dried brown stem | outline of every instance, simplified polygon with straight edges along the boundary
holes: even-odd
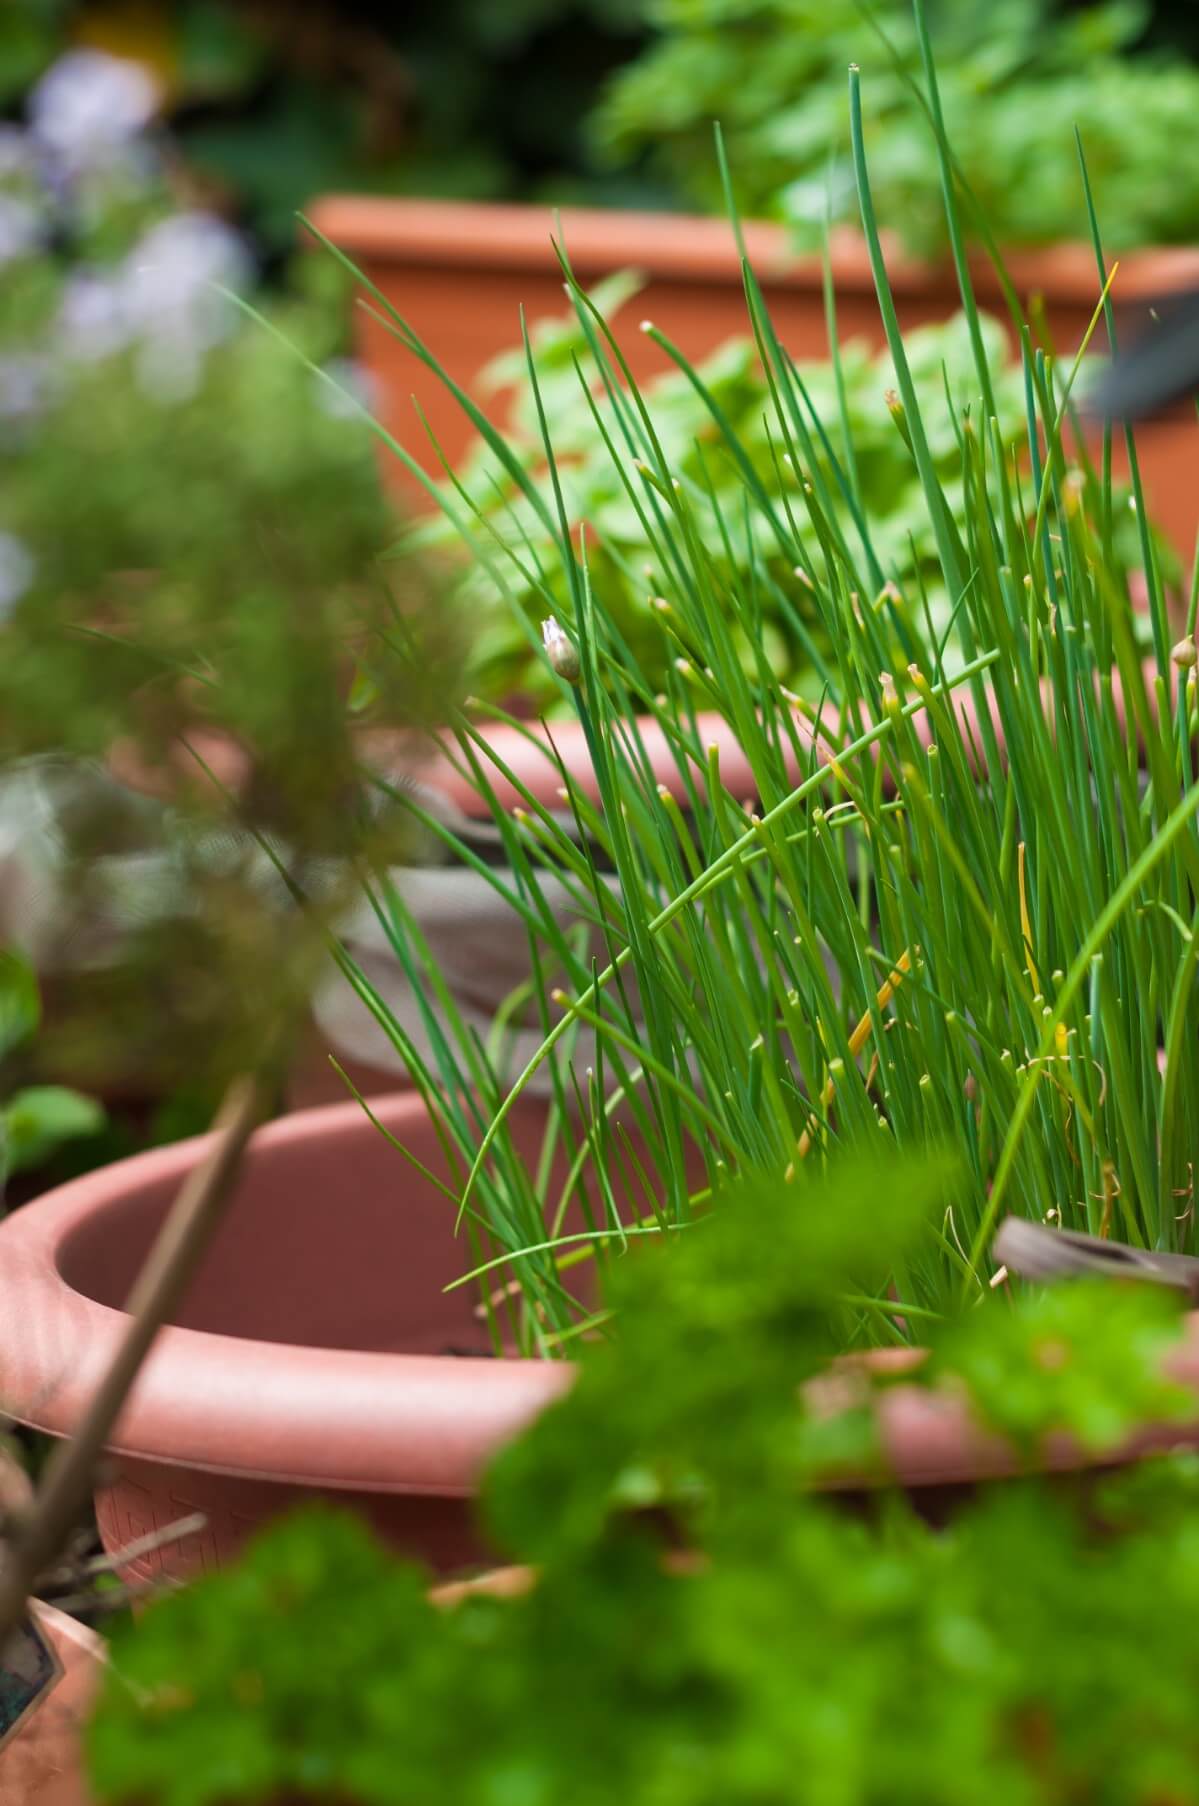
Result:
[[[53,1588],[76,1587],[86,1578],[106,1575],[148,1554],[156,1553],[202,1531],[209,1520],[204,1512],[196,1512],[136,1539],[111,1554],[104,1554],[73,1562],[69,1561],[37,1579],[36,1586],[41,1597]]]
[[[269,1110],[274,1075],[264,1070],[236,1079],[228,1089],[217,1119],[214,1144],[208,1156],[186,1179],[131,1292],[127,1307],[131,1321],[76,1435],[54,1449],[23,1525],[14,1535],[0,1565],[0,1652],[21,1620],[33,1585],[59,1558],[86,1503],[94,1471],[140,1367],[158,1331],[177,1306],[216,1229],[251,1133]]]

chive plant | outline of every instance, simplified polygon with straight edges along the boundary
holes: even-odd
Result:
[[[564,810],[549,810],[526,789],[515,812],[499,799],[514,777],[489,750],[486,719],[457,719],[452,753],[488,805],[507,858],[486,865],[442,823],[426,821],[528,929],[531,984],[511,1005],[538,1020],[544,1040],[524,1072],[505,1073],[501,1045],[472,1038],[397,891],[378,885],[373,903],[422,1004],[433,1057],[425,1061],[345,954],[342,965],[406,1058],[453,1160],[447,1196],[469,1234],[495,1337],[532,1352],[555,1353],[604,1323],[603,1272],[635,1236],[681,1231],[734,1171],[758,1170],[784,1188],[844,1147],[952,1145],[963,1175],[952,1205],[877,1294],[846,1301],[850,1343],[911,1339],[994,1283],[988,1244],[1009,1210],[1158,1249],[1192,1249],[1199,1090],[1195,973],[1199,950],[1199,788],[1193,768],[1195,586],[1185,627],[1171,622],[1129,443],[1152,653],[1143,659],[1130,584],[1115,557],[1110,445],[1093,461],[1084,447],[1075,392],[1081,356],[1059,363],[1015,309],[1028,423],[1017,453],[999,435],[986,347],[962,246],[963,191],[944,132],[921,0],[915,0],[929,120],[940,158],[949,233],[976,358],[977,398],[951,408],[965,504],[954,517],[928,444],[933,427],[911,381],[872,204],[858,71],[850,71],[849,106],[861,215],[897,383],[892,418],[919,476],[953,624],[935,635],[920,589],[901,590],[877,558],[844,423],[820,419],[744,264],[747,311],[766,379],[781,488],[771,494],[714,400],[697,476],[672,469],[615,337],[564,267],[590,352],[579,379],[650,551],[655,608],[673,654],[665,687],[653,692],[590,589],[588,532],[566,514],[551,437],[537,482],[464,394],[459,399],[557,548],[554,572],[530,542],[505,542],[459,492],[442,502],[497,584],[542,593],[557,612],[546,655],[583,726],[589,781],[554,755]],[[819,700],[804,702],[740,649],[760,624],[766,597],[801,621],[814,608]],[[521,1159],[522,1097],[535,1071],[550,1074],[552,1098],[540,1160]],[[1112,285],[1081,166],[1096,259],[1096,324],[1109,315]],[[726,782],[714,720],[736,736],[751,782]],[[380,318],[428,366],[438,361],[376,291]],[[545,899],[547,872],[567,888],[579,925],[565,930]],[[788,598],[758,551],[763,525],[794,579]],[[716,462],[741,478],[736,508],[717,498]],[[660,332],[647,327],[701,392],[703,380]],[[711,554],[711,511],[736,558]]]

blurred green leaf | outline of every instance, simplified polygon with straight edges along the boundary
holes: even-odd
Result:
[[[0,949],[0,1060],[12,1052],[34,1034],[40,1022],[41,1008],[37,979],[29,962],[21,955],[11,949]]]
[[[245,93],[265,72],[269,58],[269,46],[263,35],[233,9],[217,0],[191,0],[179,10],[178,27],[179,82],[187,100],[229,100]]]
[[[106,1112],[97,1101],[67,1087],[48,1085],[27,1088],[16,1092],[1,1114],[2,1138],[0,1142],[0,1161],[11,1174],[43,1164],[64,1142],[98,1134],[105,1126]]]
[[[944,254],[946,241],[938,162],[916,92],[925,89],[909,0],[877,0],[869,9],[852,0],[644,0],[643,19],[661,28],[646,50],[612,79],[590,123],[597,151],[617,168],[642,154],[706,209],[723,211],[723,191],[710,137],[713,118],[722,123],[739,204],[745,212],[785,219],[807,247],[820,244],[826,216],[858,225],[856,194],[850,174],[843,74],[848,63],[860,63],[875,205],[914,255]],[[926,0],[925,10],[937,61],[941,102],[954,154],[997,240],[1019,246],[1086,237],[1086,213],[1072,128],[1080,134],[1108,248],[1192,242],[1199,230],[1199,146],[1188,124],[1199,103],[1199,71],[1176,56],[1137,51],[1147,13],[1135,0],[1062,8],[1047,0]],[[899,67],[869,22],[868,13],[883,28]]]
[[[0,106],[8,106],[32,84],[56,54],[60,38],[53,8],[28,5],[24,0],[10,0],[0,9]]]

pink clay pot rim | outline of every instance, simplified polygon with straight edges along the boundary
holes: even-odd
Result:
[[[571,1386],[575,1370],[566,1363],[368,1352],[256,1341],[170,1326],[161,1332],[110,1442],[114,1454],[217,1474],[350,1492],[469,1497],[488,1458]],[[54,1434],[69,1434],[89,1401],[122,1330],[125,1315],[72,1289],[58,1272],[57,1249],[76,1224],[135,1189],[179,1182],[211,1143],[207,1135],[115,1163],[48,1194],[5,1222],[0,1252],[8,1297],[21,1303],[5,1317],[51,1326],[58,1354],[53,1375],[26,1337],[0,1346],[6,1407],[22,1421]],[[956,1484],[1012,1474],[1019,1465],[1011,1446],[976,1425],[962,1398],[897,1382],[876,1398],[887,1473],[910,1487]],[[352,1122],[373,1134],[356,1101],[296,1113],[267,1126],[254,1139],[258,1153],[342,1132]],[[832,1407],[856,1395],[863,1371],[897,1376],[923,1359],[919,1350],[891,1350],[838,1363],[811,1388],[816,1406]],[[1147,1426],[1105,1460],[1127,1459],[1150,1450],[1199,1442],[1199,1402],[1193,1422]],[[1199,1396],[1199,1314],[1192,1314],[1167,1370]],[[1057,1438],[1038,1465],[1056,1472],[1098,1465],[1067,1438]],[[402,1134],[404,1117],[424,1111],[420,1098],[406,1093],[376,1105],[391,1128]],[[874,1485],[882,1475],[846,1474],[836,1486]]]
[[[577,715],[551,721],[532,720],[517,727],[507,722],[475,723],[475,731],[493,758],[486,775],[500,805],[510,809],[522,804],[527,790],[546,808],[556,809],[562,801],[556,758],[560,758],[585,797],[595,805],[602,800],[583,726]],[[383,728],[365,728],[358,743],[364,760],[386,770],[406,769],[439,792],[469,819],[489,817],[490,805],[448,749],[448,739]],[[753,792],[752,770],[732,724],[716,711],[698,711],[695,719],[700,745],[718,748],[721,780],[734,796]],[[655,718],[643,715],[636,725],[657,780],[682,807],[691,801],[671,745]],[[110,766],[116,779],[138,792],[161,796],[169,793],[162,773],[151,770],[123,748]],[[245,782],[249,762],[238,747],[214,734],[205,755],[224,783],[236,792]],[[843,752],[844,742],[832,740],[827,731],[819,736],[806,716],[793,709],[792,724],[806,759],[814,751],[818,765],[829,768]],[[971,731],[964,745],[966,757],[976,767],[975,743],[979,740],[979,714],[969,685],[963,684],[944,699]],[[811,766],[798,760],[789,742],[783,748],[786,773],[796,784],[808,776]],[[934,738],[930,716],[922,709],[910,721],[919,743],[926,748]],[[1003,750],[1002,726],[986,670],[980,673],[999,747]],[[1148,659],[1142,669],[1152,709],[1155,662]],[[1114,703],[1122,721],[1126,712],[1118,675],[1113,682]],[[904,703],[916,697],[905,674],[898,679]],[[1052,692],[1047,678],[1040,685],[1047,704]],[[696,768],[695,778],[706,783],[706,773]],[[878,742],[870,750],[870,757],[878,757]]]
[[[319,198],[307,211],[317,229],[350,255],[402,266],[446,266],[470,270],[554,271],[557,267],[551,240],[558,236],[554,213],[546,206],[332,194]],[[728,220],[682,213],[566,208],[560,212],[562,242],[578,277],[589,278],[634,266],[662,279],[742,285],[740,255]],[[1093,251],[1082,242],[1061,242],[1046,247],[1005,251],[1006,266],[1017,291],[1039,291],[1057,300],[1092,309],[1100,293]],[[1199,279],[1199,251],[1186,247],[1148,247],[1124,255],[1112,294],[1117,302],[1151,298]],[[796,253],[786,226],[752,219],[742,227],[750,260],[762,278],[797,286],[822,285],[820,256]],[[951,263],[910,259],[893,240],[888,246],[888,272],[893,290],[899,295],[957,287]],[[834,231],[831,248],[834,278],[839,291],[875,291],[865,239],[850,227]],[[990,262],[979,256],[972,265],[976,286],[989,301],[1001,296]]]
[[[601,800],[583,725],[576,716],[549,723],[529,722],[519,729],[508,723],[479,725],[477,732],[494,760],[486,774],[500,805],[510,809],[523,804],[521,785],[548,809],[561,806],[560,776],[554,756],[559,757],[584,795],[594,804]],[[721,781],[734,796],[753,794],[752,772],[733,725],[717,712],[701,711],[695,716],[699,744],[718,748]],[[489,804],[444,746],[419,767],[422,781],[436,789],[469,818],[488,816]],[[818,736],[807,716],[792,710],[792,723],[806,762],[798,760],[789,741],[782,748],[788,778],[797,784],[809,776],[811,754],[822,769],[832,766],[848,742],[834,741],[827,731]],[[671,746],[655,717],[638,717],[637,727],[656,779],[681,806],[688,807],[690,799]],[[971,766],[977,766],[975,743],[980,745],[979,714],[969,684],[962,684],[942,700],[971,731],[963,746]],[[919,743],[926,748],[935,739],[929,712],[920,710],[910,720]],[[980,673],[999,747],[1003,752],[1002,726],[987,669]],[[1147,659],[1142,670],[1152,709],[1157,664]],[[916,693],[905,674],[897,679],[902,703],[916,700]],[[1119,677],[1113,680],[1113,700],[1122,723],[1126,716]],[[1048,706],[1053,691],[1045,678],[1040,684],[1051,734],[1054,726]],[[381,732],[372,741],[385,757],[389,737]],[[702,788],[707,775],[697,767],[693,775]],[[869,756],[877,759],[880,742],[869,748]],[[366,739],[363,748],[369,758],[372,740]]]
[[[486,775],[500,804],[510,809],[524,802],[521,785],[548,809],[561,802],[556,755],[562,759],[582,793],[594,804],[601,799],[582,722],[573,715],[546,723],[534,719],[517,727],[507,722],[475,723],[475,731],[496,759]],[[363,759],[387,770],[407,769],[443,795],[468,818],[486,818],[490,806],[440,737],[378,727],[363,728],[359,742]],[[718,748],[722,781],[732,794],[753,789],[752,773],[732,723],[715,711],[698,711],[695,723],[701,744]],[[690,801],[671,746],[655,718],[642,715],[636,725],[657,779],[683,807]],[[113,776],[134,790],[161,797],[170,793],[162,771],[152,770],[128,748],[119,747],[109,761]],[[244,785],[250,763],[246,754],[230,741],[214,733],[205,741],[205,756],[225,785],[236,792]],[[793,709],[791,722],[806,759],[814,747],[818,764],[827,767],[842,753],[844,743],[816,731],[806,716]],[[979,738],[979,716],[970,685],[960,685],[944,699],[971,730],[964,748],[972,766],[976,765],[975,744]],[[1003,732],[987,670],[980,673],[999,747],[1003,751]],[[934,736],[928,711],[918,711],[911,720],[918,741],[927,748]],[[786,772],[797,783],[809,774],[810,765],[799,763],[788,741],[783,749]],[[1155,662],[1147,658],[1142,668],[1151,710],[1154,705]],[[1119,674],[1113,680],[1114,702],[1122,722],[1125,714]],[[916,696],[905,674],[898,677],[904,702]],[[1040,686],[1047,704],[1052,694],[1048,678]],[[510,770],[514,783],[500,768],[500,762]],[[696,770],[695,777],[706,781],[706,773]]]
[[[115,1454],[241,1477],[369,1492],[467,1496],[483,1459],[569,1386],[566,1366],[529,1361],[384,1353],[267,1342],[171,1326],[161,1331],[108,1445]],[[50,1323],[55,1333],[37,1340],[74,1356],[53,1374],[35,1348],[6,1343],[0,1355],[3,1407],[21,1420],[47,1433],[68,1434],[86,1407],[122,1331],[125,1314],[71,1289],[58,1270],[56,1251],[77,1224],[134,1189],[179,1183],[209,1147],[212,1137],[202,1136],[120,1161],[48,1193],[4,1222],[0,1270],[10,1300],[19,1290],[23,1320]],[[357,1124],[374,1134],[356,1101],[293,1113],[265,1127],[253,1138],[259,1155]],[[420,1097],[409,1093],[372,1105],[399,1134],[406,1114],[424,1113]]]

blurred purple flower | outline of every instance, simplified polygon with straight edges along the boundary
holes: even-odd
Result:
[[[0,621],[7,617],[30,585],[36,569],[34,557],[24,543],[11,534],[0,529]]]
[[[72,272],[65,282],[58,319],[59,338],[65,355],[87,362],[100,360],[122,349],[129,339],[128,311],[120,278],[84,268]]]
[[[58,321],[60,345],[65,355],[87,361],[100,360],[136,344],[139,372],[148,389],[165,399],[179,399],[194,391],[204,354],[227,334],[237,319],[233,306],[216,285],[232,289],[247,282],[252,264],[240,236],[214,216],[190,211],[166,218],[148,230],[123,263],[111,271],[83,267],[66,280]]]
[[[0,268],[36,250],[44,237],[44,222],[42,214],[30,201],[0,191]]]
[[[149,205],[155,198],[155,189],[161,189],[162,163],[157,149],[144,141],[136,141],[116,148],[84,168],[62,171],[48,170],[47,185],[76,230],[88,231],[104,225],[105,221],[133,203]]]
[[[36,149],[27,133],[16,126],[0,123],[0,182],[23,179],[27,182],[36,182],[39,172],[39,160]]]
[[[247,282],[252,272],[251,258],[240,235],[215,216],[199,212],[182,212],[160,222],[146,233],[127,260],[123,279],[126,305],[133,331],[150,334],[184,329],[203,349],[226,336],[235,317],[229,301],[214,285],[236,290]]]
[[[46,359],[34,356],[9,354],[0,356],[0,421],[24,421],[35,415],[44,404],[50,380],[50,367]]]
[[[150,124],[159,106],[159,87],[149,72],[137,63],[93,50],[78,49],[61,56],[37,83],[29,99],[28,112],[31,131],[41,147],[66,168],[81,169],[120,147]]]
[[[251,258],[241,237],[216,216],[186,211],[164,220],[149,230],[126,261],[122,282],[125,310],[131,336],[140,342],[139,371],[147,387],[164,399],[184,398],[197,384],[204,353],[228,335],[236,321],[235,308],[220,288],[236,289],[246,284],[252,272]]]

